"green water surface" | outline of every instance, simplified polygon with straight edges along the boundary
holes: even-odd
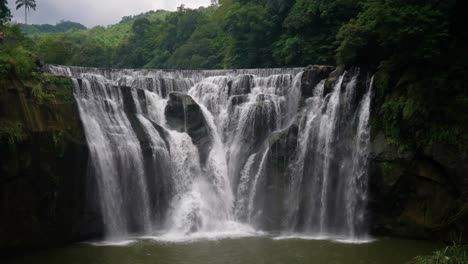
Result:
[[[291,239],[277,240],[267,237],[252,237],[246,238],[198,241],[177,243],[169,242],[161,242],[150,240],[142,240],[123,246],[99,246],[88,244],[78,244],[67,247],[39,252],[29,255],[1,262],[7,264],[127,264],[231,264],[314,264],[393,264],[406,263],[411,260],[414,256],[427,254],[443,246],[429,242],[394,239],[379,239],[373,242],[362,244],[349,244],[330,241]]]

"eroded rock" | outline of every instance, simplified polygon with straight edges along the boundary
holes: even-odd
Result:
[[[328,78],[331,73],[335,70],[335,67],[329,66],[313,65],[309,65],[305,70],[302,76],[301,86],[302,96],[306,98],[311,96],[313,95],[313,91],[316,85],[321,81]]]
[[[206,162],[211,148],[213,139],[212,138],[209,126],[199,105],[189,95],[177,92],[169,93],[169,100],[165,109],[165,113],[167,124],[170,128],[179,132],[185,132],[189,134],[193,142],[199,151],[200,158],[203,164]]]
[[[460,220],[468,218],[468,212],[462,210],[464,202],[463,194],[458,191],[457,183],[449,173],[449,168],[437,162],[437,157],[419,152],[415,153],[407,150],[401,150],[386,142],[384,135],[378,132],[372,143],[370,185],[371,201],[369,207],[373,216],[373,231],[379,234],[392,235],[414,238],[436,238],[448,241],[455,238],[451,234],[460,234],[468,231],[468,225]]]

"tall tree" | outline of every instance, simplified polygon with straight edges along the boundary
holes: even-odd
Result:
[[[11,16],[10,10],[9,9],[7,5],[8,4],[7,0],[0,0],[0,26],[4,25],[2,24],[10,20]]]
[[[16,3],[17,6],[16,7],[17,10],[21,8],[22,7],[24,7],[25,13],[25,24],[27,24],[27,14],[30,9],[36,10],[36,4],[35,0],[17,0]]]

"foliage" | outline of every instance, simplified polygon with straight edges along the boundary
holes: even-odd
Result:
[[[30,51],[32,44],[29,39],[25,37],[17,26],[10,27],[6,26],[8,27],[4,27],[5,37],[4,44],[0,46],[0,79],[5,77],[9,74],[13,73],[22,78],[26,79],[30,77],[36,66],[34,61],[34,57]]]
[[[58,158],[63,158],[65,154],[65,149],[66,145],[65,138],[63,131],[56,131],[58,132],[54,132],[52,136],[53,146],[56,154]]]
[[[171,55],[190,38],[197,27],[200,24],[206,19],[206,13],[180,7],[177,12],[171,13],[166,15],[163,20],[158,20],[152,21],[145,17],[139,17],[133,22],[132,29],[129,35],[117,48],[114,53],[113,57],[115,61],[114,65],[118,67],[137,68],[166,68],[170,67],[167,62]],[[131,54],[127,50],[132,50]]]
[[[8,4],[7,0],[0,0],[0,30],[4,23],[9,22],[11,18],[11,14],[9,8],[8,9]]]
[[[31,94],[33,99],[40,104],[44,103],[46,101],[53,101],[54,97],[50,94],[46,92],[44,87],[42,83],[38,82],[34,82],[31,86]]]
[[[72,84],[70,79],[41,73],[38,68],[37,62],[38,58],[33,54],[34,44],[23,34],[18,26],[8,26],[4,28],[5,30],[5,41],[4,45],[0,45],[0,80],[16,78],[21,80],[28,87],[30,87],[30,93],[33,99],[38,103],[55,103],[57,100],[61,102],[70,102],[72,99]],[[56,89],[58,87],[61,89]]]
[[[421,257],[417,257],[410,263],[415,264],[455,264],[468,263],[468,247],[459,245],[454,245],[445,248],[442,250],[436,252],[429,256]]]
[[[226,55],[224,64],[228,67],[237,68],[262,67],[272,66],[271,57],[269,50],[269,45],[272,41],[271,33],[273,25],[264,6],[253,1],[243,4],[236,2],[227,7],[226,14],[223,26],[229,37],[227,43]]]
[[[28,35],[39,35],[49,33],[58,33],[65,32],[73,30],[84,30],[87,28],[86,27],[79,23],[68,21],[61,21],[55,25],[46,24],[38,25],[29,25],[23,24],[19,25],[22,31],[23,32]]]
[[[133,17],[128,17],[124,19],[118,24],[107,28],[101,27],[97,27],[87,30],[75,30],[58,33],[43,33],[33,35],[37,43],[36,48],[37,52],[47,63],[69,65],[75,65],[99,67],[115,67],[122,64],[120,61],[124,59],[118,52],[118,47],[123,45],[123,43],[131,34],[134,21],[143,18],[148,19],[151,23],[159,21],[165,17],[167,13],[166,11],[159,11],[155,12],[150,12]],[[125,55],[129,54],[126,50],[121,52]],[[130,68],[130,65],[125,66]]]
[[[284,22],[285,31],[282,35],[280,40],[276,43],[275,54],[282,64],[298,66],[305,65],[312,62],[319,64],[334,64],[334,57],[337,44],[335,37],[341,26],[357,14],[358,8],[357,3],[360,1],[344,0],[329,1],[325,0],[297,0]]]
[[[396,75],[392,72],[386,72],[386,68],[379,68],[376,85],[381,91],[377,91],[377,95],[381,101],[376,109],[379,113],[377,126],[382,127],[388,138],[396,143],[417,149],[435,143],[443,143],[461,147],[468,147],[467,127],[468,117],[464,112],[468,107],[468,96],[465,85],[467,71],[457,73],[452,67],[446,69],[424,70],[405,71],[398,85],[385,86],[380,78],[386,75]],[[405,83],[403,78],[408,78]]]
[[[16,0],[16,8],[17,10],[23,7],[25,11],[25,24],[27,24],[27,13],[28,13],[30,9],[36,10],[36,4],[35,0]]]
[[[73,91],[73,84],[71,79],[66,77],[52,75],[43,73],[44,74],[40,74],[40,81],[45,85],[43,86],[48,87],[47,92],[52,95],[55,103],[64,103],[68,104],[74,102]]]
[[[441,56],[444,49],[449,42],[450,1],[441,2],[436,0],[422,1],[388,0],[368,0],[363,3],[363,11],[341,28],[337,36],[340,43],[338,50],[338,62],[351,65],[368,64],[375,65],[382,60],[390,57],[403,63],[414,64],[432,61]]]
[[[106,67],[110,66],[110,59],[109,44],[102,41],[98,36],[86,31],[80,31],[76,32],[68,32],[58,35],[47,34],[38,41],[36,45],[36,49],[45,61],[56,64],[62,64],[64,65],[73,64],[85,66]]]
[[[430,144],[438,143],[449,144],[462,148],[468,147],[467,125],[468,117],[464,112],[468,107],[468,90],[466,84],[468,73],[467,62],[466,39],[463,35],[464,29],[456,25],[463,23],[461,17],[455,14],[456,6],[454,1],[435,1],[367,0],[362,3],[362,11],[341,28],[337,36],[340,45],[337,50],[337,62],[348,65],[356,65],[375,71],[375,96],[376,100],[374,126],[382,129],[389,141],[405,148],[421,149]]]
[[[26,83],[31,89],[31,95],[34,101],[38,104],[69,104],[74,101],[73,92],[73,85],[71,79],[66,77],[58,76],[50,75],[52,74],[34,72],[31,77]]]
[[[167,64],[169,68],[188,69],[218,69],[223,68],[223,63],[224,57],[223,50],[226,40],[226,36],[219,24],[214,21],[211,21],[198,27],[188,40],[182,45],[176,49],[172,56],[168,59]]]
[[[4,143],[13,144],[23,141],[26,137],[22,124],[19,122],[15,122],[8,120],[4,119],[0,119],[0,143]]]
[[[388,140],[403,148],[423,149],[427,144],[442,143],[463,147],[468,146],[467,115],[462,113],[468,109],[468,91],[465,87],[468,80],[468,59],[465,15],[460,1],[416,0],[220,0],[219,5],[191,10],[181,5],[176,12],[156,11],[122,18],[121,22],[112,26],[53,33],[34,34],[35,45],[13,51],[8,55],[0,54],[0,74],[13,70],[12,65],[22,65],[23,73],[32,70],[26,55],[28,49],[33,50],[47,63],[83,66],[125,68],[156,68],[199,69],[304,66],[308,64],[335,64],[362,67],[364,71],[375,72],[373,127],[384,132]],[[17,53],[19,58],[14,58],[13,53]]]

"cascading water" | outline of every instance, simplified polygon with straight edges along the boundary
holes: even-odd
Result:
[[[357,96],[356,87],[358,74],[354,74],[346,85],[343,85],[343,79],[350,76],[345,73],[338,79],[330,93],[325,94],[325,81],[320,82],[315,89],[313,97],[307,99],[304,113],[300,121],[297,156],[291,169],[291,178],[286,201],[290,206],[283,223],[283,227],[287,230],[294,231],[326,237],[345,238],[365,237],[365,212],[367,189],[367,170],[368,148],[370,136],[368,123],[370,111],[371,90],[372,84],[367,85],[363,99],[354,104]]]
[[[49,72],[74,77],[74,92],[90,151],[92,172],[99,192],[99,202],[107,238],[113,239],[137,235],[170,238],[202,237],[221,235],[252,235],[258,230],[336,238],[358,239],[366,236],[365,219],[367,192],[367,175],[369,144],[369,119],[372,81],[364,85],[358,71],[343,74],[334,81],[321,81],[315,88],[310,98],[301,97],[303,74],[302,69],[281,69],[194,71],[109,70],[73,67],[49,66]]]

